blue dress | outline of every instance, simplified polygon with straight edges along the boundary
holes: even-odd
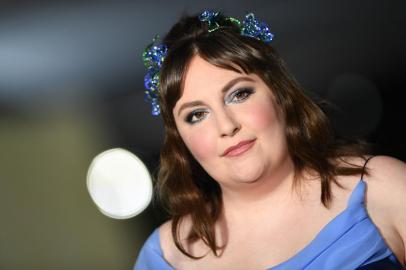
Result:
[[[327,224],[310,243],[295,255],[286,261],[268,269],[269,270],[297,270],[302,269],[311,270],[320,270],[324,269],[333,270],[387,270],[404,269],[384,241],[377,228],[372,222],[367,213],[364,202],[366,183],[361,179],[352,192],[346,209]],[[165,260],[160,246],[159,233],[158,229],[155,229],[142,248],[135,265],[134,270],[174,270]]]

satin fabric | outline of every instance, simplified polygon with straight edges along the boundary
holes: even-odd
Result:
[[[377,228],[372,222],[367,213],[364,205],[366,184],[361,179],[352,192],[346,209],[327,224],[308,245],[288,260],[275,266],[269,268],[266,270],[297,270],[301,269],[312,270],[329,269],[327,270],[382,269],[388,270],[393,269],[403,269],[392,252],[384,241]],[[174,270],[165,260],[160,245],[159,234],[159,230],[155,229],[142,248],[133,270]],[[384,268],[380,267],[385,264]]]

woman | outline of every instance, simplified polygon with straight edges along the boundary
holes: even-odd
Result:
[[[146,83],[154,114],[162,113],[166,131],[157,186],[159,196],[171,219],[154,231],[139,254],[135,269],[364,269],[401,269],[405,262],[406,224],[406,211],[402,210],[406,204],[406,165],[398,160],[383,156],[369,157],[363,144],[350,144],[335,140],[326,117],[322,110],[305,95],[270,44],[273,36],[266,25],[249,13],[243,22],[206,10],[200,16],[184,17],[172,28],[160,45],[149,46],[144,56],[148,67]]]

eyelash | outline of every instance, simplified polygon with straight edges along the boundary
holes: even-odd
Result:
[[[227,105],[233,103],[241,103],[248,99],[250,95],[251,95],[255,92],[254,89],[250,88],[241,88],[231,93],[231,94],[225,101],[226,106]],[[205,117],[203,116],[199,118],[196,120],[192,119],[194,118],[199,114],[203,113],[204,115],[208,115],[208,110],[200,109],[196,109],[187,115],[185,121],[190,124],[194,124],[199,122],[203,120]],[[243,97],[237,100],[235,100],[236,96],[242,94],[243,94]]]
[[[196,120],[192,119],[198,115],[198,114],[203,113],[206,115],[209,112],[206,110],[200,109],[196,109],[198,110],[195,110],[190,113],[186,116],[186,122],[190,124],[194,124],[198,122],[199,122],[205,118],[203,117],[199,118]]]
[[[247,99],[250,95],[254,93],[254,89],[250,88],[241,88],[231,93],[231,95],[226,99],[225,103],[227,104],[233,103],[240,103]],[[238,100],[237,101],[233,100],[237,95],[241,94],[242,92],[244,95],[243,97]]]

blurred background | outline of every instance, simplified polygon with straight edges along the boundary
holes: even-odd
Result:
[[[406,161],[405,123],[404,80],[404,64],[406,60],[405,1],[351,0],[329,1],[318,0],[296,1],[292,0],[242,1],[154,1],[1,1],[0,8],[0,269],[12,270],[23,269],[131,269],[142,244],[155,227],[166,219],[159,208],[150,206],[140,215],[128,220],[114,220],[102,215],[91,200],[86,188],[86,173],[92,159],[102,151],[120,146],[139,156],[146,164],[152,173],[156,171],[163,132],[161,119],[150,115],[150,105],[144,102],[143,78],[145,71],[141,56],[143,50],[156,34],[164,35],[183,13],[191,14],[207,9],[223,10],[228,15],[240,18],[250,10],[258,17],[268,22],[275,37],[274,44],[298,80],[313,97],[330,101],[332,120],[339,134],[366,138],[375,145],[377,153],[390,155]]]

